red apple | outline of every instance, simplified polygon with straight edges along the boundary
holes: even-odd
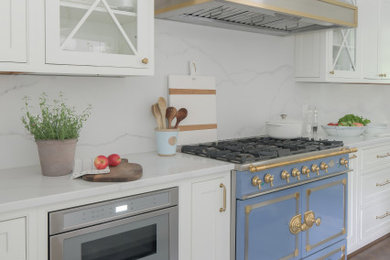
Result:
[[[108,164],[108,159],[107,157],[103,155],[100,155],[96,157],[94,161],[95,168],[99,170],[107,168]]]
[[[108,156],[108,160],[109,166],[116,166],[120,164],[121,162],[121,157],[117,154],[112,154]]]

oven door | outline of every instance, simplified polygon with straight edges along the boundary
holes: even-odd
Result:
[[[335,243],[336,242],[346,238],[347,224],[347,173],[339,176],[311,183],[304,186],[302,201],[302,205],[304,218],[311,218],[314,223],[312,227],[305,232],[302,232],[302,250],[303,258]]]
[[[301,186],[245,200],[237,200],[236,219],[237,223],[236,230],[236,260],[274,260],[279,259],[288,260],[293,260],[300,259],[301,254],[300,249],[301,241],[301,237],[300,233],[292,234],[289,229],[289,224],[291,220],[301,212]]]
[[[131,259],[154,260],[167,260],[178,259],[178,219],[177,206],[170,208],[156,211],[102,224],[69,232],[56,235],[50,237],[50,260],[100,260],[107,259],[114,260]]]

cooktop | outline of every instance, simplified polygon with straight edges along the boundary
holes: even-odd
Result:
[[[317,151],[331,149],[344,146],[342,141],[316,140],[307,138],[285,139],[278,139],[267,137],[251,137],[249,138],[236,139],[219,141],[217,142],[205,143],[194,145],[185,145],[181,147],[181,152],[215,159],[240,164],[244,164],[263,161],[281,157],[312,152]]]

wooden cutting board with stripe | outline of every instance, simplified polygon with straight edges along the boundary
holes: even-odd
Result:
[[[217,140],[217,125],[216,102],[216,87],[215,78],[210,76],[169,75],[168,79],[169,93],[169,106],[173,106],[179,109],[183,107],[188,110],[188,117],[181,123],[178,141],[179,145],[215,141]]]

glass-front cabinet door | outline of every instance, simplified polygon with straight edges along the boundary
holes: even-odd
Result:
[[[46,0],[46,63],[55,64],[96,66],[119,67],[144,68],[148,65],[150,56],[152,51],[151,44],[153,32],[153,0]]]
[[[329,42],[328,46],[330,46],[329,53],[328,65],[329,75],[331,77],[350,78],[359,77],[359,67],[357,51],[358,46],[357,43],[358,30],[356,28],[352,29],[339,28],[328,32],[329,37],[328,38]],[[348,4],[357,5],[357,0],[349,0],[344,2]]]

